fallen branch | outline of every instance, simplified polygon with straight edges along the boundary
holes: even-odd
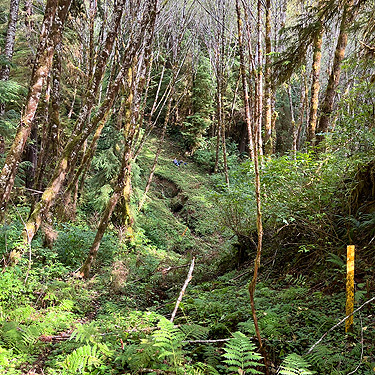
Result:
[[[229,341],[229,338],[226,338],[226,339],[204,340],[192,340],[182,341],[182,343],[190,344],[201,343],[212,343],[225,342]]]
[[[375,296],[365,302],[359,307],[350,314],[348,315],[337,323],[337,324],[332,327],[326,332],[325,332],[319,340],[308,350],[307,354],[310,354],[312,351],[323,339],[325,337],[332,331],[347,320],[349,318],[364,307],[366,305],[370,303],[375,300]]]
[[[185,264],[183,265],[177,266],[171,267],[173,266],[170,266],[161,270],[162,274],[162,275],[166,275],[169,271],[182,268],[186,267],[190,264]]]
[[[188,274],[184,284],[182,288],[179,296],[177,300],[176,305],[172,314],[171,317],[170,321],[173,322],[174,319],[179,305],[182,300],[183,296],[188,285],[188,284],[192,278],[192,275],[194,267],[195,261],[195,257],[193,257]]]

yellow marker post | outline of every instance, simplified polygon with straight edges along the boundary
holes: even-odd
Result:
[[[352,314],[354,310],[354,266],[355,246],[350,244],[347,248],[347,270],[346,293],[346,316]],[[345,333],[353,332],[353,314],[345,322]]]

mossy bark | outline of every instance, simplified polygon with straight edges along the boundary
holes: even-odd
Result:
[[[55,46],[60,42],[64,23],[72,0],[47,0],[45,13],[36,60],[31,77],[28,94],[24,111],[14,140],[10,150],[7,155],[0,177],[0,221],[4,220],[5,209],[10,197],[19,163],[27,140],[30,134],[32,124],[38,105],[43,86],[51,68]]]
[[[265,112],[264,123],[264,155],[270,156],[273,152],[274,147],[273,142],[274,138],[272,132],[272,80],[271,57],[272,48],[271,39],[271,0],[266,0],[265,5],[265,11],[266,15],[265,20],[265,45],[266,49],[265,62],[265,72],[264,76],[265,80],[264,95],[265,107],[264,114]]]
[[[9,80],[10,68],[10,63],[12,59],[14,50],[14,46],[16,33],[16,28],[18,17],[18,13],[20,0],[10,0],[10,7],[8,23],[7,31],[5,39],[4,51],[3,54],[7,62],[1,66],[0,71],[0,80],[5,81]],[[4,103],[0,103],[0,116],[4,115],[5,107]],[[0,147],[0,154],[3,153]]]
[[[56,46],[52,68],[50,98],[48,108],[48,116],[44,125],[43,128],[40,144],[40,150],[39,152],[34,185],[35,189],[40,190],[43,188],[43,179],[49,179],[53,170],[51,170],[51,166],[55,164],[59,155],[61,145],[60,141],[61,125],[59,113],[60,111],[60,104],[61,100],[60,95],[61,82],[60,84],[62,64],[61,63],[61,43]],[[46,161],[48,157],[48,164]]]
[[[344,6],[336,48],[332,68],[328,82],[324,99],[321,110],[321,115],[316,132],[316,145],[318,145],[324,140],[325,134],[329,129],[332,114],[334,107],[334,101],[336,94],[336,90],[339,84],[341,69],[341,64],[344,58],[348,40],[348,35],[347,31],[354,19],[356,15],[356,12],[353,6],[355,0],[347,0]]]
[[[315,142],[315,137],[317,118],[319,99],[320,83],[319,79],[321,66],[321,58],[322,54],[321,51],[323,36],[323,26],[319,32],[314,39],[313,50],[312,75],[311,91],[309,119],[307,133],[307,141],[312,144],[316,143]]]
[[[242,83],[242,88],[244,105],[245,113],[245,119],[247,126],[249,145],[249,153],[252,160],[254,159],[254,144],[253,131],[251,121],[250,106],[249,99],[249,95],[246,74],[245,63],[243,42],[242,29],[242,24],[241,11],[238,0],[236,0],[237,23],[238,41],[238,46],[240,61],[240,72]]]
[[[108,226],[111,217],[121,197],[123,197],[125,202],[126,218],[127,223],[130,230],[133,223],[130,206],[131,182],[131,165],[133,158],[135,136],[139,125],[139,113],[141,100],[141,96],[145,82],[145,75],[150,62],[152,41],[153,40],[156,15],[157,0],[149,0],[147,9],[149,18],[149,21],[147,25],[146,34],[143,45],[143,55],[141,52],[136,73],[133,67],[128,67],[128,77],[129,95],[127,101],[128,105],[125,112],[124,120],[126,124],[123,131],[124,137],[124,150],[120,170],[114,192],[107,204],[99,224],[95,239],[89,251],[89,254],[79,272],[82,277],[88,278],[92,267],[97,256],[101,241]]]

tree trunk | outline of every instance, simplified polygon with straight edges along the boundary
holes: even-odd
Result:
[[[72,0],[48,0],[46,6],[45,15],[42,28],[37,56],[30,82],[28,95],[24,112],[14,140],[10,150],[7,155],[0,177],[0,199],[1,203],[0,210],[0,222],[3,220],[7,203],[9,199],[13,187],[18,165],[20,161],[25,145],[30,133],[32,124],[38,105],[43,86],[51,67],[55,46],[61,41],[62,29]]]
[[[133,223],[130,206],[131,180],[131,165],[133,154],[135,136],[139,123],[139,112],[141,100],[141,95],[144,87],[146,71],[150,62],[151,48],[154,32],[157,4],[157,0],[153,0],[150,4],[152,6],[149,25],[148,36],[144,44],[144,55],[140,60],[135,80],[133,70],[129,67],[129,76],[128,80],[130,89],[130,94],[128,98],[129,108],[125,115],[126,126],[123,133],[125,142],[123,156],[120,171],[114,192],[106,207],[101,219],[94,241],[90,249],[88,257],[80,270],[80,275],[88,279],[92,266],[95,261],[100,245],[102,239],[111,217],[121,197],[124,197],[126,219],[128,223],[128,227],[131,228]]]
[[[309,119],[307,131],[307,142],[314,145],[315,141],[315,137],[317,118],[319,99],[320,82],[319,80],[321,65],[321,59],[322,55],[321,51],[323,36],[323,26],[319,32],[314,39],[313,50],[312,75],[311,91]]]
[[[303,82],[301,82],[301,93],[300,108],[299,113],[298,122],[295,122],[294,126],[293,137],[293,150],[294,160],[296,160],[296,156],[297,152],[300,148],[300,141],[303,124],[304,116],[307,104],[307,98],[308,92],[306,72],[304,72],[303,77]]]
[[[214,169],[214,173],[218,172],[220,148],[220,143],[222,138],[221,131],[222,133],[221,113],[222,115],[221,100],[221,93],[220,95],[221,89],[220,87],[221,83],[218,77],[217,79],[217,89],[216,98],[217,102],[216,111],[216,124],[217,122],[216,131],[216,152]]]
[[[8,24],[6,37],[5,38],[5,42],[3,55],[7,61],[1,66],[0,73],[0,80],[5,81],[9,80],[10,68],[10,63],[12,59],[13,55],[15,39],[16,31],[16,27],[18,16],[19,4],[20,0],[10,0],[10,8]],[[0,115],[4,115],[1,112]]]
[[[344,6],[340,27],[340,29],[331,72],[328,82],[324,99],[321,110],[321,115],[317,129],[316,140],[316,145],[319,145],[324,139],[324,134],[328,131],[333,110],[336,91],[339,84],[341,69],[341,64],[344,58],[348,39],[347,30],[355,18],[356,13],[353,7],[354,0],[347,0]]]
[[[238,29],[238,46],[240,61],[240,71],[242,82],[243,98],[244,102],[245,114],[245,119],[247,126],[249,145],[249,153],[252,160],[254,159],[254,147],[253,130],[252,130],[250,113],[249,98],[246,74],[245,67],[245,63],[243,46],[242,27],[241,11],[239,5],[239,0],[236,0],[237,23]]]
[[[123,0],[114,11],[111,28],[108,33],[104,46],[105,51],[102,51],[99,57],[93,80],[85,103],[77,120],[73,134],[62,152],[51,179],[44,193],[32,212],[26,225],[28,233],[24,238],[30,243],[40,226],[43,216],[51,207],[60,191],[66,176],[70,161],[73,165],[81,148],[87,138],[97,127],[100,122],[107,117],[118,93],[123,79],[124,73],[131,64],[140,44],[142,33],[130,44],[125,52],[124,57],[123,65],[115,81],[110,83],[112,84],[107,97],[101,105],[89,125],[85,129],[84,125],[89,112],[94,104],[94,100],[99,89],[100,81],[100,76],[104,75],[105,66],[120,26],[125,0]]]
[[[265,44],[266,48],[265,65],[265,87],[264,91],[265,107],[264,132],[264,154],[268,156],[272,155],[273,151],[273,146],[272,121],[272,82],[271,59],[272,46],[271,43],[271,0],[266,0],[265,6],[266,6],[265,13],[266,11],[265,28]]]
[[[95,261],[100,245],[102,239],[109,222],[111,216],[117,204],[117,203],[121,196],[121,191],[118,187],[108,202],[99,224],[95,238],[93,243],[91,247],[87,258],[80,270],[80,276],[85,278],[89,278],[90,271]]]
[[[36,172],[34,188],[37,190],[42,190],[43,186],[43,179],[47,176],[47,182],[50,177],[51,170],[51,166],[54,165],[60,152],[60,136],[61,128],[59,112],[61,99],[60,97],[61,62],[61,43],[56,48],[53,60],[52,73],[52,85],[49,100],[46,104],[48,107],[48,117],[43,129],[37,168]],[[48,163],[45,162],[48,156]]]
[[[0,80],[5,81],[9,80],[10,68],[9,62],[10,63],[13,57],[14,45],[15,41],[16,27],[18,16],[19,4],[20,0],[11,0],[10,4],[10,8],[8,24],[6,37],[5,39],[4,52],[3,54],[7,62],[0,68]],[[5,141],[4,137],[0,134],[0,155],[4,154],[5,150]],[[0,117],[5,114],[5,103],[0,103]]]
[[[26,29],[26,39],[31,47],[32,43],[32,36],[34,25],[33,20],[32,22],[33,8],[33,0],[25,0],[25,4],[24,8],[25,14],[25,18],[24,22]]]
[[[295,138],[296,130],[296,123],[294,111],[294,106],[293,102],[292,93],[291,83],[289,83],[287,89],[288,98],[289,102],[289,108],[291,120],[291,132],[293,135],[293,137],[292,150],[294,154],[297,151],[293,148],[296,147],[296,136]]]
[[[263,356],[265,365],[265,374],[269,374],[266,352],[265,352],[259,328],[254,299],[256,285],[262,250],[263,232],[261,202],[261,189],[260,176],[259,157],[262,153],[262,141],[260,132],[260,128],[262,123],[262,110],[263,94],[262,90],[261,53],[260,39],[261,33],[261,1],[258,0],[257,5],[258,16],[257,21],[258,45],[257,55],[258,75],[256,73],[257,89],[254,106],[255,106],[255,115],[254,126],[251,132],[254,148],[251,156],[254,164],[255,180],[255,189],[257,213],[257,228],[258,236],[256,257],[254,263],[254,269],[252,281],[250,283],[248,288],[252,313],[255,329],[261,352]],[[241,15],[238,0],[236,0],[237,20],[238,22],[239,40],[240,62],[242,66],[243,57],[241,59],[241,38],[240,34],[241,24]],[[251,125],[250,112],[246,110],[246,122]],[[244,94],[244,103],[246,107],[246,86],[243,84]],[[241,71],[243,81],[246,79],[244,67]],[[251,25],[247,24],[248,31]]]
[[[256,135],[256,140],[259,146],[258,149],[259,155],[262,156],[263,154],[262,124],[263,104],[263,62],[262,39],[262,19],[262,9],[261,0],[258,0],[257,29],[257,67],[257,85],[256,110],[256,114],[255,119],[256,127],[254,131]]]

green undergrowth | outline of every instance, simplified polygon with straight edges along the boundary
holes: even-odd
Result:
[[[218,217],[220,211],[215,205],[212,197],[218,181],[218,177],[209,174],[207,170],[196,165],[190,158],[186,157],[180,149],[168,141],[165,145],[160,156],[151,188],[142,211],[137,217],[137,225],[144,230],[145,236],[160,248],[170,251],[191,256],[196,256],[201,263],[209,262],[212,270],[212,260],[220,253],[230,250],[231,244],[230,238],[232,234],[219,223]],[[136,163],[140,166],[140,178],[135,194],[141,198],[148,175],[155,155],[150,151],[156,148],[156,141],[153,137]],[[173,158],[183,161],[187,164],[178,167],[173,164]]]
[[[262,364],[257,348],[247,288],[248,273],[233,271],[211,281],[189,285],[173,324],[168,320],[173,309],[187,268],[166,272],[167,266],[178,261],[169,257],[167,253],[143,242],[144,251],[136,254],[130,248],[121,258],[126,271],[121,275],[119,265],[102,269],[100,273],[87,282],[69,276],[69,270],[56,260],[53,269],[40,271],[40,267],[32,267],[25,282],[28,267],[26,263],[3,271],[0,284],[0,374],[22,374],[34,369],[43,369],[45,374],[139,374],[146,369],[167,374],[211,374],[262,373]],[[304,277],[289,276],[280,282],[270,281],[259,282],[255,297],[260,329],[269,358],[279,374],[347,374],[358,366],[357,374],[372,374],[375,364],[375,340],[371,305],[354,316],[354,333],[345,335],[343,324],[329,332],[309,355],[308,350],[344,316],[345,293],[326,294],[317,289]],[[365,286],[358,285],[356,308],[366,300]]]
[[[53,249],[44,248],[40,233],[31,246],[31,264],[26,256],[17,266],[3,268],[0,277],[0,374],[25,374],[29,373],[62,375],[79,374],[249,374],[264,373],[264,364],[259,353],[248,293],[248,283],[252,275],[251,261],[255,250],[251,246],[255,228],[251,164],[245,163],[231,168],[232,187],[226,191],[221,174],[214,176],[183,155],[178,148],[168,143],[162,153],[148,197],[140,213],[136,207],[144,189],[156,147],[156,139],[152,138],[134,167],[133,208],[137,219],[134,238],[124,240],[115,222],[111,223],[102,241],[92,278],[87,281],[77,279],[74,273],[83,262],[94,238],[99,206],[103,206],[111,190],[85,196],[75,222],[59,223],[55,226],[58,236]],[[329,220],[320,214],[329,203],[334,188],[327,183],[328,197],[316,197],[308,188],[317,167],[314,161],[302,156],[293,163],[286,157],[269,164],[263,175],[263,183],[268,184],[265,198],[265,245],[255,299],[260,331],[267,353],[271,374],[310,374],[345,375],[354,371],[360,375],[374,374],[375,360],[373,305],[368,305],[354,316],[354,332],[346,335],[342,324],[330,331],[345,314],[345,261],[341,253],[330,251],[336,244],[326,242],[328,250],[306,237],[300,239],[305,232],[315,238]],[[9,218],[0,230],[0,254],[4,261],[9,250],[17,245],[28,210],[21,201],[10,209]],[[356,280],[356,308],[371,297],[371,278],[361,273]],[[173,323],[169,321],[193,258],[195,262],[192,279],[187,287]],[[307,273],[293,272],[298,261],[313,262]],[[241,235],[246,246],[246,256],[238,257]],[[307,202],[314,199],[322,206],[318,210],[307,206]],[[172,162],[174,158],[186,161],[186,165],[177,168]],[[309,355],[309,348],[328,332]],[[367,268],[359,255],[358,262],[361,270]],[[272,234],[280,235],[278,240],[268,241]],[[287,194],[293,197],[285,204]],[[283,255],[283,262],[274,259]]]

